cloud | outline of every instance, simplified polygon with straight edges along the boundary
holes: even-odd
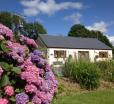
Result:
[[[79,2],[64,2],[58,3],[54,0],[45,0],[47,1],[39,0],[22,0],[21,3],[24,7],[24,14],[28,16],[35,16],[39,14],[40,13],[46,14],[49,15],[55,14],[54,13],[59,11],[62,10],[71,9],[75,9],[79,10],[83,8],[83,4]]]
[[[114,36],[109,36],[108,33],[108,28],[113,25],[114,25],[114,21],[108,22],[101,21],[99,22],[92,23],[94,24],[91,26],[86,26],[87,29],[92,30],[100,31],[104,33],[108,38],[113,45],[114,45]]]
[[[108,29],[107,30],[108,26],[108,23],[104,22],[105,21],[102,21],[94,23],[92,26],[86,26],[87,29],[92,30],[100,31],[104,33],[107,33]]]
[[[81,23],[81,19],[82,15],[79,13],[73,13],[73,14],[65,17],[65,18],[63,19],[68,20],[73,22],[73,24],[77,24]]]
[[[108,36],[108,38],[113,45],[114,45],[114,36]]]

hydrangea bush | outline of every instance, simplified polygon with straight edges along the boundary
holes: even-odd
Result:
[[[42,56],[41,52],[37,49],[38,47],[34,40],[30,39],[27,37],[23,36],[23,35],[18,37],[18,41],[14,38],[13,33],[9,28],[1,24],[0,25],[0,104],[48,104],[51,102],[57,87],[57,82],[51,69],[46,60],[42,58]]]

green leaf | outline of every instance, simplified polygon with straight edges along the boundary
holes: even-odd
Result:
[[[10,98],[9,97],[10,101],[15,102],[16,100],[14,96]]]
[[[4,62],[0,62],[1,67],[6,71],[10,71],[10,65],[8,63]]]
[[[20,89],[18,88],[14,91],[18,93],[20,92]]]
[[[4,75],[1,79],[0,85],[3,87],[10,84],[9,77],[6,75]]]
[[[17,67],[12,67],[14,68],[10,70],[16,74],[20,74],[21,72],[21,68]]]
[[[0,45],[1,48],[3,52],[7,53],[11,50],[7,47],[6,46],[6,41],[2,41]]]
[[[10,84],[15,84],[17,82],[14,80],[9,81],[12,83]]]

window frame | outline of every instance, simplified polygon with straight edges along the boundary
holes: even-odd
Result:
[[[66,51],[64,50],[54,50],[54,58],[66,58]]]
[[[104,51],[100,51],[99,54],[99,58],[108,58],[108,52]]]

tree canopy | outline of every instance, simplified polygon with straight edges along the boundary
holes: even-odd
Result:
[[[43,26],[44,25],[39,24],[41,23],[35,22],[33,23],[26,23],[25,25],[25,29],[28,33],[30,38],[36,39],[37,38],[39,33],[42,34],[46,34],[47,33]]]
[[[4,26],[5,25],[11,29],[14,29],[14,26],[18,27],[18,26],[20,22],[20,20],[23,25],[23,33],[26,33],[24,32],[28,33],[28,37],[35,39],[37,39],[37,37],[39,33],[42,34],[46,34],[47,33],[43,25],[37,22],[32,22],[34,23],[30,22],[32,23],[25,22],[27,21],[22,17],[18,15],[10,13],[11,12],[0,12],[0,24],[1,22]]]
[[[80,24],[75,24],[77,25],[73,25],[70,30],[68,34],[68,36],[77,37],[85,37],[92,38],[96,38],[104,43],[110,47],[112,47],[112,45],[108,38],[101,32],[99,31],[88,30],[85,26]]]

